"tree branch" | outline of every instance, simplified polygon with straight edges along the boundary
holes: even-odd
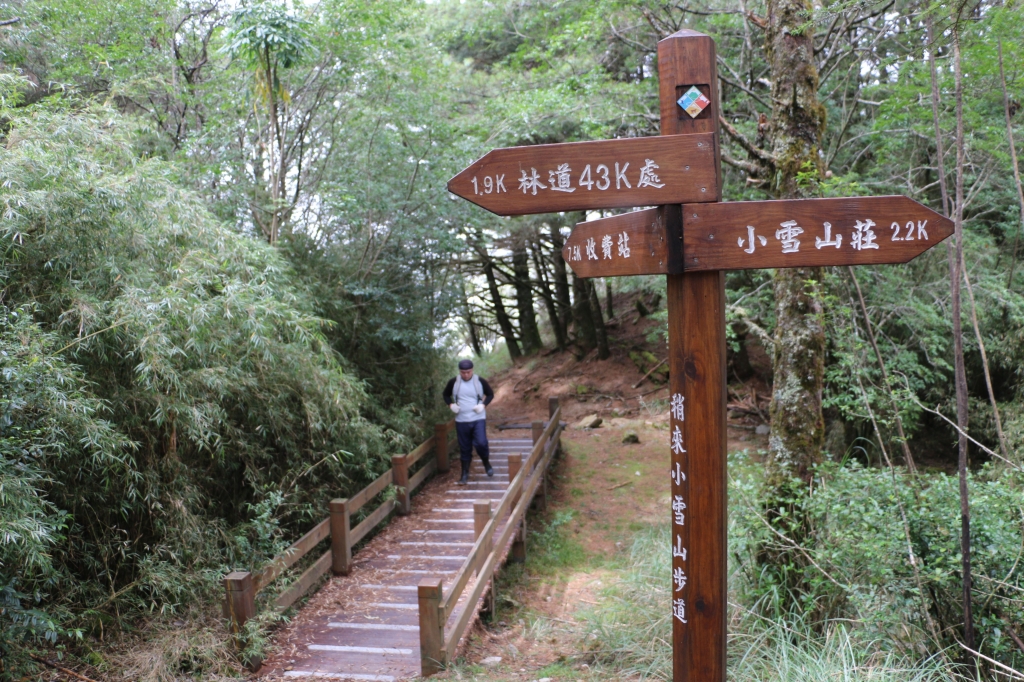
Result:
[[[733,139],[753,157],[767,164],[774,166],[776,162],[775,156],[768,152],[758,147],[751,142],[733,126],[728,121],[724,116],[720,115],[719,120],[721,125],[728,135]]]

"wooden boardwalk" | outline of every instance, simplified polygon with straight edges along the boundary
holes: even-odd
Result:
[[[266,679],[326,679],[377,682],[389,682],[417,677],[421,669],[417,586],[422,578],[441,578],[445,592],[475,543],[473,501],[490,499],[495,507],[509,484],[508,459],[509,453],[529,453],[534,444],[529,437],[520,439],[500,438],[490,439],[493,477],[488,478],[475,454],[469,486],[456,486],[460,470],[456,454],[449,473],[437,476],[412,498],[411,514],[396,518],[354,555],[351,575],[332,578],[275,637],[274,655],[266,661],[259,675]]]

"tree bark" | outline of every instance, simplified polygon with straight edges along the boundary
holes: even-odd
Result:
[[[607,332],[605,327],[599,298],[597,294],[596,287],[592,279],[584,280],[589,293],[589,298],[595,327],[598,353],[598,359],[604,360],[610,358],[610,351]]]
[[[564,243],[559,227],[553,221],[549,223],[552,246],[551,262],[553,267],[556,300],[559,308],[559,321],[568,338],[567,330],[572,308],[570,296],[570,287],[566,270],[566,265],[561,253]]]
[[[608,277],[604,279],[605,287],[606,315],[609,320],[614,317],[613,301],[612,278]]]
[[[504,307],[494,272],[494,265],[488,259],[483,268],[495,310],[495,316],[506,342],[510,357],[514,360],[520,358],[522,354],[510,319]]]
[[[768,459],[768,485],[780,491],[792,479],[809,481],[812,467],[820,461],[824,432],[822,405],[825,341],[819,285],[822,279],[822,268],[779,269],[774,276],[777,323],[775,335],[773,396],[770,409],[771,423]],[[819,77],[814,61],[813,31],[807,29],[813,12],[809,0],[768,0],[765,43],[772,84],[773,109],[769,132],[775,164],[771,189],[777,198],[796,198],[802,196],[796,175],[810,171],[822,175],[819,151],[826,113],[817,96]]]
[[[576,356],[581,358],[597,346],[597,335],[594,323],[589,293],[586,280],[573,275],[573,296],[572,313],[575,330],[575,340],[578,351]]]
[[[479,334],[474,319],[473,321],[472,312],[467,303],[465,310],[465,317],[467,324],[470,343],[475,355],[480,356],[482,355],[482,350],[479,338]]]
[[[513,283],[516,293],[516,302],[519,315],[519,329],[523,355],[529,355],[533,354],[541,349],[542,345],[534,307],[533,292],[530,276],[529,261],[524,235],[519,235],[514,238],[512,252],[513,274]]]
[[[964,644],[975,650],[971,601],[970,526],[966,472],[967,460],[967,433],[968,413],[966,375],[963,355],[960,289],[962,257],[963,146],[962,79],[959,49],[959,27],[954,27],[954,65],[956,82],[957,132],[957,163],[956,200],[953,204],[954,232],[952,243],[947,242],[947,254],[951,283],[951,299],[954,352],[955,383],[957,411],[959,489],[961,510],[961,539],[963,584]],[[944,214],[950,215],[950,202],[947,189],[939,111],[939,90],[935,55],[937,47],[933,18],[929,12],[926,17],[928,35],[933,123],[935,133],[937,164]]]
[[[961,522],[962,583],[964,628],[964,643],[971,651],[975,650],[972,608],[971,539],[967,476],[968,452],[966,433],[968,422],[968,400],[962,338],[960,288],[963,258],[963,218],[965,149],[963,115],[962,65],[960,47],[960,26],[955,24],[953,30],[956,118],[956,138],[957,152],[954,223],[954,248],[946,248],[950,258],[952,304],[958,432],[958,463]]]
[[[567,343],[565,329],[561,321],[546,265],[547,260],[541,240],[538,239],[532,243],[531,254],[538,277],[537,290],[545,305],[552,331],[555,337],[556,345],[559,350],[565,350]]]

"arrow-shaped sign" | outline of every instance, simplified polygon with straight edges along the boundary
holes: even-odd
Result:
[[[563,256],[578,277],[595,277],[689,271],[905,263],[953,234],[952,221],[905,196],[889,196],[692,204],[682,206],[682,244],[675,248],[672,234],[679,234],[679,224],[667,207],[634,212],[578,224],[563,249]]]
[[[716,201],[719,195],[716,168],[717,152],[713,133],[694,134],[516,147],[492,150],[449,181],[449,191],[499,215],[518,215],[606,208],[629,207]]]

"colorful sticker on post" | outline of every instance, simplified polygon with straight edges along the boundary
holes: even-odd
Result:
[[[693,118],[695,118],[699,115],[711,104],[710,100],[695,86],[693,86],[683,94],[676,102]]]

